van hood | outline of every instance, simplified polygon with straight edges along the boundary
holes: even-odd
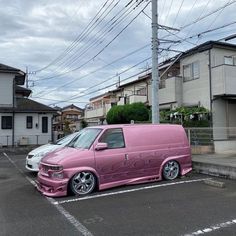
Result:
[[[79,159],[77,158],[83,156],[87,156],[88,150],[86,149],[79,149],[68,147],[63,147],[61,148],[56,150],[46,155],[42,160],[43,163],[48,164],[63,164],[64,162],[68,162]]]

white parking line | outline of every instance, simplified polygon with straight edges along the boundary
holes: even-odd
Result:
[[[87,236],[93,236],[93,234],[82,224],[74,217],[67,211],[61,206],[55,204],[55,200],[51,198],[46,197],[46,198],[48,201],[50,203],[55,206],[58,211],[76,228],[82,235]],[[25,174],[15,163],[6,153],[3,153],[4,155],[21,174],[34,186],[36,186],[36,183],[32,179],[25,175]]]
[[[149,189],[164,187],[175,185],[185,184],[190,183],[199,182],[203,182],[201,181],[212,179],[210,178],[203,178],[205,179],[190,180],[186,181],[172,182],[164,184],[161,184],[148,186],[137,188],[125,190],[118,191],[101,194],[98,194],[85,197],[76,198],[60,201],[55,201],[54,203],[55,205],[69,203],[73,202],[86,200],[91,199],[104,197],[121,194],[127,193],[144,190]]]
[[[223,223],[221,223],[211,226],[210,227],[199,230],[196,231],[189,234],[185,234],[184,236],[191,236],[202,235],[208,233],[228,227],[236,224],[236,219],[234,219]]]

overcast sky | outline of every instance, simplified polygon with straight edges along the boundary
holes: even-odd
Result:
[[[29,77],[29,88],[33,90],[32,99],[51,106],[57,105],[62,107],[72,103],[82,108],[86,105],[90,98],[115,88],[119,76],[122,83],[138,78],[138,75],[130,77],[141,72],[151,66],[151,4],[145,0],[98,0],[94,1],[88,0],[10,0],[0,0],[1,5],[0,12],[0,63],[24,70],[28,67]],[[180,31],[171,31],[159,30],[159,37],[176,41],[181,40],[181,43],[161,43],[160,47],[183,51],[193,47],[208,40],[217,40],[235,33],[236,9],[236,0],[158,0],[159,24],[179,29]],[[163,49],[159,56],[161,61],[177,54]],[[203,34],[199,33],[218,27],[229,24],[229,26]],[[190,38],[185,41],[180,39]]]

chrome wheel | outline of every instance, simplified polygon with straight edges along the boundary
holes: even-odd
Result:
[[[91,172],[83,171],[84,172],[80,172],[74,175],[71,180],[70,185],[72,192],[77,195],[83,195],[91,193],[95,187],[96,181],[95,177],[94,176]]]
[[[163,177],[167,180],[172,180],[176,178],[179,174],[180,170],[179,165],[176,161],[169,161],[164,165],[163,170]]]

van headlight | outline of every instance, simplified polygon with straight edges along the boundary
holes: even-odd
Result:
[[[63,172],[54,172],[51,174],[51,178],[59,179],[63,179],[64,177],[64,176]]]

